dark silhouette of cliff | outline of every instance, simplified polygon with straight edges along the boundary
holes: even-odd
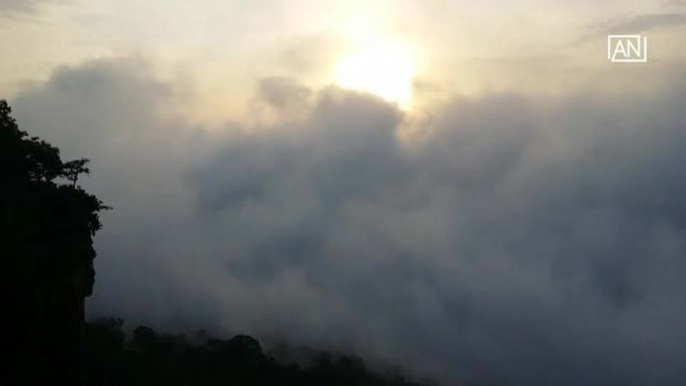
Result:
[[[77,181],[81,174],[88,173],[87,160],[63,161],[57,148],[20,130],[6,101],[0,101],[0,270],[2,277],[2,293],[4,348],[10,359],[3,361],[4,371],[0,372],[0,384],[17,385],[52,384],[77,384],[81,382],[81,339],[84,320],[84,298],[91,294],[94,281],[93,260],[95,256],[92,237],[101,226],[98,213],[106,208],[101,201],[78,186]]]

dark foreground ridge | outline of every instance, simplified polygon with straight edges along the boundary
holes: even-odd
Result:
[[[140,326],[135,329],[130,339],[126,339],[122,328],[123,320],[115,318],[101,318],[85,325],[86,377],[90,385],[243,385],[354,386],[358,385],[377,386],[429,386],[435,384],[429,381],[414,382],[399,373],[388,371],[383,373],[372,371],[357,357],[283,345],[277,345],[266,353],[255,338],[245,335],[238,335],[226,340],[209,337],[201,332],[190,338],[183,335],[158,334],[149,327]]]

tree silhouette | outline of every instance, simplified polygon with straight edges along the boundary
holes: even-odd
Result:
[[[130,341],[123,340],[122,319],[106,317],[85,324],[88,381],[95,385],[232,385],[255,386],[279,385],[286,386],[318,386],[322,385],[345,386],[438,386],[434,381],[412,382],[396,370],[380,374],[371,370],[357,357],[302,348],[293,348],[285,344],[277,345],[278,354],[269,350],[265,351],[258,340],[248,335],[237,335],[227,340],[210,336],[202,342],[191,343],[182,335],[158,333],[148,326],[139,326],[134,329]]]
[[[92,237],[101,227],[99,213],[106,208],[100,200],[77,185],[78,176],[89,172],[86,159],[65,162],[61,159],[59,149],[20,130],[6,101],[0,99],[0,260],[2,276],[6,329],[12,357],[8,365],[9,369],[0,375],[9,384],[43,384],[49,379],[50,383],[65,381],[71,384],[78,384],[80,339],[84,315],[84,298],[92,293],[94,278],[93,260],[95,256]]]

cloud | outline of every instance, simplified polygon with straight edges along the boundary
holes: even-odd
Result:
[[[38,12],[40,8],[51,3],[56,3],[63,2],[63,0],[0,0],[0,19],[8,17],[24,16],[34,14]]]
[[[300,36],[289,42],[283,51],[278,52],[277,57],[277,65],[283,68],[290,73],[296,74],[300,77],[305,76],[309,76],[318,74],[322,68],[327,68],[336,52],[346,46],[345,42],[338,38],[329,34],[323,33],[315,34]]]
[[[622,22],[617,23],[606,29],[605,34],[639,33],[660,28],[666,28],[686,25],[686,14],[682,13],[665,13],[661,14],[649,14],[639,15]]]
[[[286,77],[268,77],[260,79],[258,86],[259,88],[259,98],[270,106],[278,111],[292,111],[299,112],[306,108],[310,101],[312,91],[292,78]]]
[[[174,109],[185,98],[184,90],[156,78],[143,60],[95,61],[56,71],[50,81],[19,94],[12,102],[21,127],[56,144],[69,156],[91,157],[93,174],[85,183],[115,209],[104,216],[105,227],[97,239],[96,292],[89,304],[90,313],[114,313],[132,321],[182,329],[205,327],[253,333],[263,337],[285,337],[299,343],[355,351],[372,360],[388,360],[449,380],[471,378],[511,384],[604,385],[682,384],[686,354],[679,339],[686,334],[685,241],[686,203],[681,197],[686,187],[686,116],[680,102],[686,97],[685,71],[660,92],[604,94],[588,90],[563,97],[542,99],[520,94],[488,94],[478,98],[455,97],[426,120],[410,144],[397,135],[406,118],[401,111],[372,96],[331,88],[310,91],[288,78],[265,79],[258,87],[258,98],[287,111],[292,100],[307,113],[299,118],[279,121],[270,126],[210,132],[182,118]]]
[[[676,28],[686,25],[686,13],[680,12],[671,12],[667,13],[641,14],[631,17],[618,20],[613,20],[598,24],[588,25],[588,31],[582,34],[577,40],[572,43],[572,46],[577,46],[600,37],[604,38],[612,34],[639,34],[661,29]]]

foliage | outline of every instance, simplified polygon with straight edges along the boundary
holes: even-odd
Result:
[[[250,385],[347,386],[423,386],[436,384],[428,381],[423,383],[414,382],[399,374],[380,374],[371,370],[357,357],[306,349],[297,350],[282,344],[278,346],[280,352],[279,359],[271,353],[265,353],[259,341],[249,335],[239,335],[227,340],[209,337],[203,342],[191,343],[182,335],[158,334],[148,326],[138,326],[133,331],[132,340],[126,344],[114,346],[108,342],[119,341],[124,334],[120,324],[106,322],[121,319],[105,318],[87,324],[85,339],[86,369],[89,384],[102,385]],[[285,352],[304,352],[297,361],[294,353],[291,361],[283,358]],[[112,337],[108,338],[102,335],[106,331]]]
[[[95,256],[92,237],[101,227],[99,213],[107,208],[100,200],[77,185],[79,175],[89,172],[87,159],[63,161],[58,148],[36,137],[31,137],[19,128],[6,101],[0,100],[0,270],[4,311],[3,330],[10,332],[6,344],[14,353],[9,366],[12,371],[0,373],[0,384],[40,384],[47,380],[40,377],[50,377],[52,382],[71,380],[78,374],[77,362],[80,331],[83,321],[83,298],[91,293],[94,280],[93,260]]]
[[[49,281],[65,277],[84,261],[90,261],[96,256],[92,246],[92,237],[101,227],[99,212],[107,208],[102,202],[76,185],[79,174],[88,173],[87,160],[83,159],[65,162],[61,159],[59,149],[36,137],[29,137],[26,132],[19,130],[17,123],[10,115],[11,110],[6,101],[0,101],[0,251],[4,272],[11,273],[8,278],[17,286],[34,288]],[[60,179],[71,181],[70,185],[58,183]]]

